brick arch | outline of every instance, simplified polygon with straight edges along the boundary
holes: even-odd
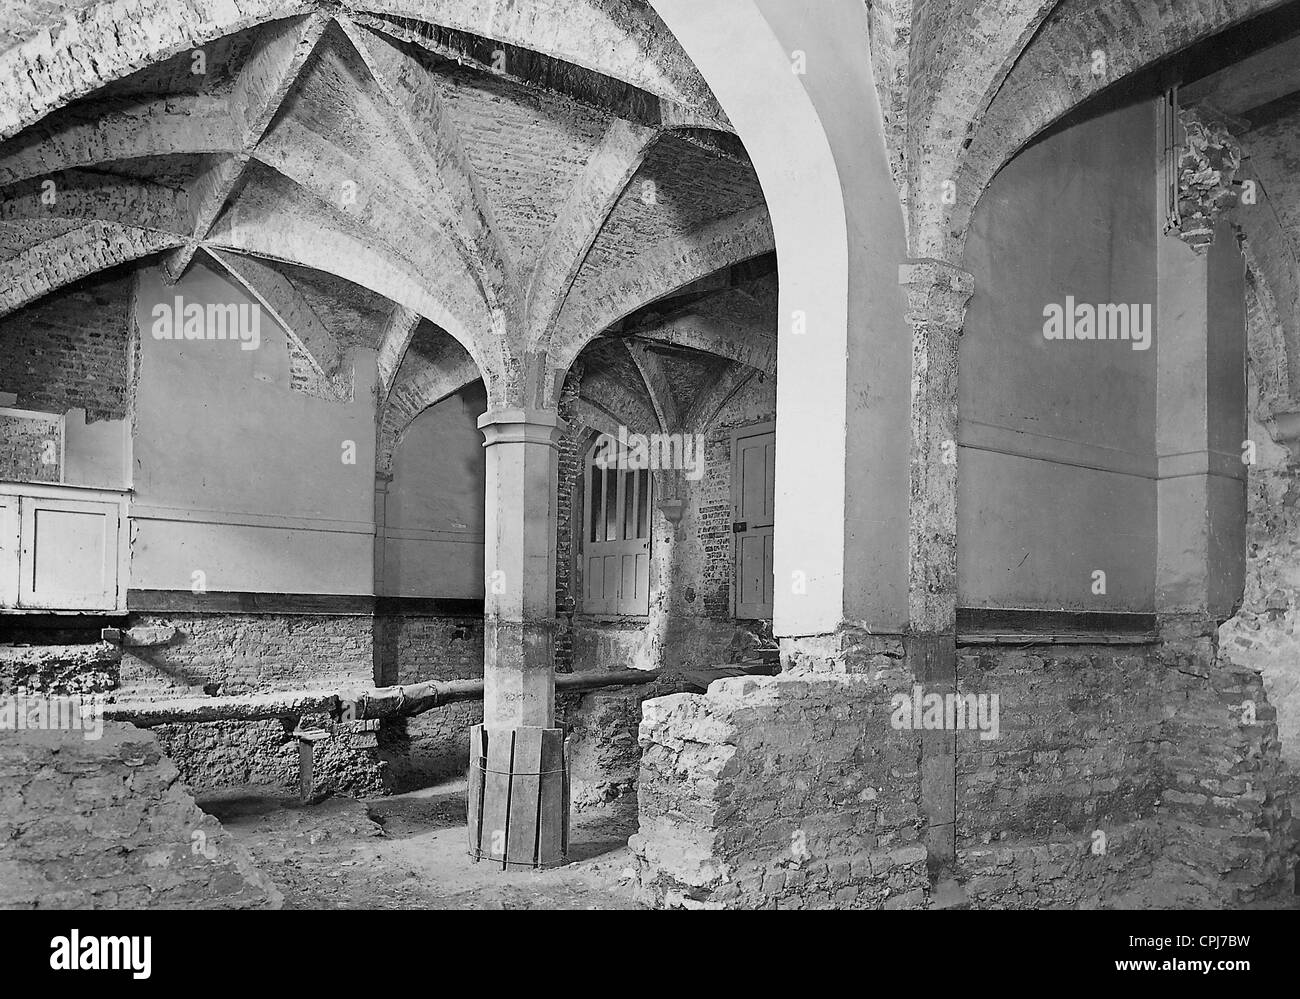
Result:
[[[257,24],[308,13],[317,6],[309,0],[80,0],[58,8],[34,0],[5,12],[3,27],[13,40],[0,54],[0,139],[10,137],[52,111],[147,66]],[[628,83],[713,118],[721,115],[709,89],[676,40],[649,8],[632,0],[573,0],[561,8],[551,3],[525,2],[503,5],[492,0],[363,0],[342,5],[347,12],[390,15],[443,25],[537,51]]]
[[[971,0],[964,6],[957,5],[944,19],[928,15],[932,12],[922,5],[913,28],[908,65],[907,110],[907,162],[910,168],[907,198],[912,232],[922,235],[943,202],[943,182],[955,177],[967,139],[974,132],[1015,61],[1059,0]],[[914,256],[926,256],[921,240],[922,244],[912,246]]]
[[[327,225],[304,204],[279,200],[270,206],[256,206],[260,213],[246,220],[241,213],[229,213],[204,244],[215,248],[293,263],[335,275],[370,290],[425,317],[452,336],[473,357],[483,372],[497,372],[503,368],[504,338],[474,334],[489,327],[482,300],[467,296],[433,295],[429,289],[430,281],[408,261],[401,260],[359,236],[359,230],[345,228],[346,219],[330,215]]]
[[[37,243],[0,265],[0,316],[6,315],[60,288],[100,271],[149,256],[180,245],[184,239],[171,233],[102,221],[93,221]]]
[[[391,475],[395,456],[405,434],[417,417],[428,409],[484,377],[468,352],[431,362],[408,351],[388,398],[381,401],[377,435],[376,470],[379,475]]]
[[[127,0],[84,1],[67,5],[61,18],[49,5],[33,3],[29,21],[21,8],[9,11],[6,16],[23,23],[23,30],[14,33],[14,42],[0,53],[0,139],[8,138],[50,112],[113,81],[185,51],[258,24],[303,13],[314,5],[305,0]]]
[[[80,167],[166,154],[234,153],[240,148],[240,132],[225,108],[194,95],[167,95],[144,101],[128,111],[70,110],[42,129],[13,140],[0,157],[0,186]]]
[[[712,223],[644,251],[626,265],[606,273],[588,287],[576,288],[567,300],[555,328],[560,331],[547,343],[537,345],[546,350],[556,371],[565,372],[588,343],[608,327],[640,307],[723,268],[775,250],[772,224],[765,208],[758,208]]]
[[[975,208],[995,175],[1034,137],[1088,99],[1143,68],[1250,17],[1281,5],[1285,0],[1241,0],[1230,7],[1219,0],[1198,0],[1174,12],[1159,0],[1109,0],[1099,8],[1095,0],[1063,0],[1046,19],[1009,74],[981,122],[955,176],[956,204],[941,207],[926,217],[924,226],[911,235],[916,255],[959,261]],[[1105,72],[1093,74],[1092,53],[1100,48],[1105,56]],[[1102,37],[1098,25],[1110,25]]]
[[[687,54],[648,4],[627,0],[568,0],[563,4],[529,2],[501,3],[497,0],[363,0],[345,3],[345,7],[425,21],[534,51],[602,74],[717,119],[721,112],[709,88]]]
[[[0,219],[7,222],[60,218],[88,222],[99,221],[162,231],[185,237],[189,230],[189,201],[185,192],[147,180],[80,170],[69,170],[44,178],[52,184],[50,204],[43,200],[43,182],[29,180],[10,188],[0,203]]]

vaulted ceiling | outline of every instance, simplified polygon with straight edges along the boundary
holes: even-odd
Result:
[[[280,3],[291,15],[218,33],[222,19],[199,2],[157,16],[206,15],[192,45],[128,73],[135,24],[109,3],[100,21],[91,20],[92,6],[9,9],[0,24],[12,38],[47,41],[42,71],[61,57],[66,34],[99,28],[120,33],[120,45],[88,66],[71,46],[68,57],[88,79],[70,102],[45,92],[9,115],[19,121],[47,110],[0,145],[0,315],[100,270],[130,261],[157,261],[174,281],[197,262],[227,272],[282,320],[328,394],[346,395],[348,352],[367,347],[379,351],[381,426],[388,450],[414,415],[465,383],[484,376],[491,386],[510,377],[510,359],[558,338],[571,354],[627,312],[772,248],[762,192],[739,140],[671,35],[644,3],[613,4],[582,33],[571,4],[563,33],[548,31],[545,15],[513,20],[490,5],[370,3],[347,10]],[[700,368],[678,384],[696,383],[718,363],[698,342],[677,364]],[[736,227],[749,238],[718,239]],[[649,406],[648,387],[635,388]]]
[[[345,393],[349,350],[378,349],[382,424],[393,434],[465,376],[484,377],[498,402],[520,381],[533,357],[548,357],[560,372],[602,331],[624,338],[647,412],[684,418],[684,399],[653,400],[647,378],[681,387],[718,383],[716,360],[766,374],[774,365],[774,275],[737,272],[775,249],[762,192],[744,149],[707,85],[647,0],[355,0],[326,5],[311,0],[16,0],[0,12],[0,316],[99,270],[148,259],[176,278],[197,261],[224,269],[295,326],[290,331],[325,392]],[[958,260],[971,212],[992,177],[1023,145],[1075,107],[1150,66],[1286,4],[1281,0],[1192,0],[1178,5],[1146,0],[869,0],[863,50],[871,55],[913,255]],[[1254,126],[1261,151],[1290,128],[1281,113]],[[1288,162],[1258,163],[1282,192]],[[754,291],[767,312],[747,311]]]

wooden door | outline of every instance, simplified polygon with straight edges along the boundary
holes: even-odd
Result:
[[[587,614],[648,615],[650,529],[652,505],[652,485],[649,470],[622,470],[615,467],[603,468],[590,457],[586,465],[584,589],[583,609]]]
[[[733,544],[735,572],[734,601],[736,618],[771,619],[773,612],[773,542],[775,471],[774,457],[775,443],[774,425],[769,423],[733,431],[732,466]]]

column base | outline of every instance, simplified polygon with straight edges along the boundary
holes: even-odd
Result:
[[[566,862],[569,832],[569,776],[567,750],[561,729],[523,726],[490,728],[481,724],[471,728],[468,788],[468,826],[469,854],[476,863],[481,860],[500,865],[502,870],[538,869],[559,866]]]

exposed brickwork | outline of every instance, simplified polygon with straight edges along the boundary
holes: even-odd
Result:
[[[434,617],[422,615],[386,615],[376,625],[381,685],[410,684],[424,681],[482,677],[484,668],[483,617]],[[431,781],[463,773],[466,765],[469,727],[483,721],[482,700],[443,706],[406,719],[385,723],[381,730],[383,746],[390,757],[389,785],[395,789],[426,785]]]
[[[62,423],[57,417],[44,415],[24,416],[10,415],[0,412],[0,479],[31,482],[62,482]]]
[[[958,841],[986,843],[1001,838],[1046,841],[1056,832],[1084,833],[1153,816],[1161,787],[1158,762],[1163,714],[1167,701],[1162,673],[1150,667],[1142,646],[1121,652],[1070,648],[1058,652],[1001,650],[958,655],[958,690],[962,693],[997,693],[1000,701],[1000,737],[987,741],[958,738]]]
[[[369,687],[373,678],[373,623],[371,617],[255,614],[134,614],[129,621],[135,627],[175,627],[177,635],[165,645],[123,648],[119,697],[176,696],[180,691],[224,695],[319,687]],[[290,726],[277,721],[161,725],[155,731],[165,752],[173,759],[187,787],[206,790],[252,783],[293,787],[298,781],[298,748]],[[316,747],[315,769],[318,788],[362,794],[382,792],[388,763],[377,750],[373,733],[354,731],[352,726],[332,724],[326,715],[302,719],[310,727],[328,727],[332,737]]]
[[[918,739],[890,727],[890,696],[909,687],[911,678],[897,667],[871,676],[795,676],[739,678],[715,682],[708,695],[679,694],[644,703],[640,739],[643,750],[639,788],[640,830],[630,843],[637,861],[640,892],[655,904],[716,907],[819,908],[915,908],[927,905],[926,849],[919,844]]]
[[[570,805],[575,811],[632,793],[636,786],[641,754],[636,735],[641,721],[641,704],[650,694],[644,688],[612,688],[593,692],[584,696],[568,695],[557,698],[557,723],[565,728],[569,752]]]
[[[359,616],[195,614],[181,615],[135,614],[132,625],[176,627],[177,635],[169,644],[124,650],[121,671],[121,697],[163,696],[179,688],[226,694],[318,687],[359,688],[483,676],[483,618],[412,615]],[[349,724],[334,725],[327,716],[308,716],[303,724],[329,729],[331,737],[316,747],[316,789],[369,795],[410,786],[412,781],[450,775],[464,770],[467,728],[481,720],[482,704],[477,701],[437,708],[410,719],[386,722],[377,734]],[[221,722],[159,726],[159,738],[190,786],[206,790],[252,783],[296,787],[298,771],[297,741],[280,721],[244,723]]]
[[[642,305],[727,266],[767,253],[775,249],[770,220],[764,207],[705,226],[642,252],[633,262],[608,271],[580,271],[556,326],[565,333],[554,338],[550,348],[553,363],[560,368],[567,367],[591,338]]]
[[[560,438],[558,444],[556,574],[556,603],[557,627],[554,642],[555,669],[557,673],[572,673],[574,660],[573,639],[573,616],[577,608],[579,595],[574,590],[574,567],[575,557],[573,516],[575,507],[574,492],[582,480],[583,456],[578,450],[582,429],[578,415],[578,403],[585,365],[580,360],[571,368],[564,381],[558,401],[558,412],[568,429]]]
[[[39,242],[0,263],[0,316],[13,312],[51,292],[112,267],[136,260],[177,244],[180,237],[147,229],[98,221],[93,221]]]
[[[279,891],[256,867],[244,849],[226,835],[217,820],[202,812],[178,782],[178,770],[162,753],[153,733],[109,722],[98,740],[86,740],[81,732],[0,732],[0,909],[135,909],[279,907],[282,901]]]
[[[404,615],[385,615],[376,626],[376,632],[383,635],[380,651],[380,685],[410,684],[426,681],[481,677],[484,669],[483,648],[483,620],[481,616],[447,617],[408,614]]]
[[[1273,716],[1257,673],[1216,658],[1212,641],[1191,631],[1171,634],[1159,648],[987,650],[962,654],[957,671],[961,693],[999,694],[998,738],[984,741],[976,731],[957,735],[957,877],[975,907],[1242,906],[1288,891],[1296,837]],[[902,657],[876,654],[858,664],[859,673],[799,674],[720,681],[705,695],[680,695],[649,701],[642,707],[641,832],[633,840],[642,892],[656,904],[743,907],[821,904],[839,907],[925,906],[931,903],[919,797],[919,736],[891,726],[891,697],[912,690]],[[790,844],[800,831],[810,857],[796,866]],[[1246,700],[1256,706],[1253,723],[1241,722]]]
[[[0,352],[5,360],[0,366],[0,390],[18,394],[16,407],[61,414],[73,408],[85,408],[88,420],[119,419],[126,416],[128,396],[129,316],[132,276],[110,273],[96,275],[0,319]]]
[[[366,616],[261,615],[247,614],[141,614],[132,615],[131,625],[176,627],[178,635],[167,645],[124,649],[121,671],[122,690],[132,695],[197,688],[211,693],[234,694],[346,684],[369,686],[372,680],[372,621]]]

